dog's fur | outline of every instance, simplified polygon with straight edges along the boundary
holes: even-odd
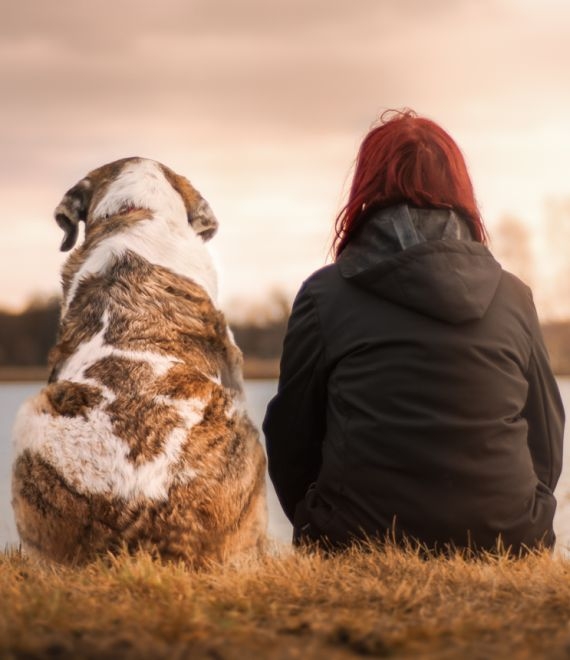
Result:
[[[96,169],[67,192],[54,215],[65,233],[62,250],[70,250],[77,241],[79,220],[85,221],[85,240],[69,257],[62,269],[63,299],[58,341],[50,355],[51,374],[47,386],[20,408],[14,428],[13,507],[23,548],[39,557],[64,562],[84,562],[108,550],[144,548],[166,559],[181,559],[196,567],[212,561],[224,561],[263,546],[266,525],[265,458],[256,431],[245,412],[240,353],[216,304],[216,274],[204,242],[216,232],[217,222],[206,202],[189,182],[156,161],[130,157]]]

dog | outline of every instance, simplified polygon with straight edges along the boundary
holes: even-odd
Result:
[[[80,221],[85,223],[84,241],[69,256],[62,269],[63,298],[57,342],[49,356],[50,377],[44,389],[23,404],[16,417],[13,436],[12,505],[24,552],[42,559],[79,565],[107,552],[146,550],[164,560],[182,561],[194,567],[228,561],[263,548],[266,534],[265,457],[257,431],[247,415],[243,390],[242,357],[222,313],[216,308],[216,272],[205,243],[216,233],[218,223],[209,206],[188,180],[156,161],[127,157],[94,170],[68,191],[55,211],[55,219],[64,232],[61,250],[70,251],[77,243]]]

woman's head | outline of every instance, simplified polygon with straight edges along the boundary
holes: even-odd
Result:
[[[382,115],[380,124],[372,129],[363,140],[359,150],[348,201],[336,219],[333,253],[338,257],[363,219],[370,210],[405,202],[417,208],[450,208],[456,211],[469,222],[473,238],[482,243],[486,243],[486,232],[476,202],[472,185],[462,153],[454,141],[442,128],[432,121],[418,116],[410,110],[399,112],[391,111]]]

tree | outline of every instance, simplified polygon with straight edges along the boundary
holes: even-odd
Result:
[[[492,236],[492,245],[495,256],[505,270],[511,272],[532,288],[535,282],[535,261],[530,232],[526,224],[512,215],[505,215],[500,220]]]
[[[556,200],[549,200],[545,205],[544,229],[541,233],[543,258],[544,263],[545,297],[547,302],[548,316],[553,319],[570,319],[570,197]]]

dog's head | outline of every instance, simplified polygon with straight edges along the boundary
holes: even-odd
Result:
[[[61,247],[62,252],[70,250],[77,242],[79,222],[85,221],[87,234],[91,227],[104,222],[109,218],[139,210],[149,211],[166,215],[169,223],[175,224],[186,223],[206,242],[216,233],[218,223],[208,204],[186,178],[182,177],[160,163],[146,159],[133,157],[115,161],[92,171],[66,193],[55,211],[55,219],[65,234]]]

